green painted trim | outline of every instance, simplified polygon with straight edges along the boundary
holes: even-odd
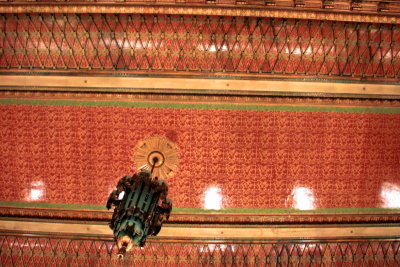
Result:
[[[204,213],[243,213],[266,214],[304,214],[304,213],[308,214],[312,213],[319,214],[352,213],[384,213],[393,212],[397,213],[400,212],[400,209],[375,208],[329,208],[309,210],[284,209],[234,209],[236,208],[217,210],[211,210],[196,208],[174,208],[174,212],[181,212]]]
[[[302,214],[306,213],[308,214],[312,213],[319,214],[350,213],[400,213],[400,209],[372,208],[332,208],[309,210],[281,209],[246,209],[236,208],[217,210],[210,210],[198,208],[190,208],[174,207],[173,210],[175,212],[198,213],[218,213],[222,214],[229,213],[274,214]],[[44,208],[62,209],[81,210],[89,210],[106,211],[105,205],[88,205],[68,204],[54,203],[24,202],[4,201],[0,201],[0,206]]]
[[[92,101],[70,100],[42,100],[20,99],[0,99],[0,105],[36,105],[59,106],[67,106],[112,107],[124,107],[147,108],[161,108],[184,109],[195,109],[218,110],[237,110],[260,111],[295,111],[318,112],[356,113],[389,113],[400,114],[400,108],[379,108],[357,107],[348,107],[304,106],[272,105],[251,105],[229,104],[214,104],[192,103],[169,103],[147,102],[134,102],[112,101]]]
[[[24,207],[43,208],[65,209],[78,210],[102,210],[106,211],[107,210],[105,206],[97,205],[86,205],[72,204],[52,203],[30,202],[24,202],[4,201],[0,201],[0,206]]]

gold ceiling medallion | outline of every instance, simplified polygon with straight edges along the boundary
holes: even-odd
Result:
[[[172,177],[175,173],[178,168],[178,161],[179,163],[178,154],[178,149],[174,143],[169,140],[165,137],[149,137],[139,142],[136,147],[134,153],[134,159],[135,167],[139,170],[149,170],[153,172],[153,177],[157,177],[161,179]]]

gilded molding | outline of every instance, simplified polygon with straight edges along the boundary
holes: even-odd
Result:
[[[272,214],[226,213],[221,214],[211,213],[200,213],[178,212],[173,212],[169,220],[168,224],[304,224],[347,223],[398,223],[400,220],[400,213],[342,213],[338,214],[334,213],[328,214]],[[11,207],[3,207],[0,207],[0,217],[23,219],[32,218],[38,219],[55,220],[93,221],[104,222],[109,222],[111,218],[112,212],[105,211],[85,210],[61,209],[37,208]]]
[[[201,15],[224,16],[268,17],[275,18],[307,19],[322,20],[356,22],[383,23],[400,24],[400,16],[396,15],[380,14],[370,14],[351,12],[340,12],[340,10],[335,12],[327,11],[304,10],[297,8],[285,8],[285,10],[268,8],[230,7],[218,7],[202,6],[198,7],[192,6],[176,6],[172,5],[164,6],[153,6],[107,3],[94,3],[71,4],[71,2],[63,4],[43,3],[14,3],[4,2],[0,4],[0,13],[110,13],[123,13],[132,14],[136,13],[143,14],[163,14],[186,15]]]
[[[242,104],[277,105],[308,105],[329,106],[362,107],[381,107],[396,108],[400,107],[400,100],[380,99],[342,98],[334,98],[321,95],[319,97],[305,96],[301,97],[285,96],[275,97],[277,96],[245,96],[213,95],[199,94],[195,95],[187,94],[153,94],[133,93],[123,94],[119,93],[73,92],[69,92],[66,90],[57,92],[35,91],[24,91],[0,90],[0,99],[48,99],[57,100],[72,99],[78,101],[123,101],[150,102],[164,102],[181,103],[186,102],[190,103],[229,104]]]

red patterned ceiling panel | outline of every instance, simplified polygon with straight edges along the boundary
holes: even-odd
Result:
[[[166,136],[177,144],[180,150],[180,168],[175,176],[169,179],[170,195],[176,207],[204,208],[206,192],[219,192],[223,208],[302,208],[302,199],[311,205],[303,208],[333,208],[398,207],[399,203],[390,199],[400,194],[399,184],[400,118],[399,114],[280,111],[210,110],[194,109],[60,106],[4,105],[0,107],[0,124],[1,182],[0,201],[40,202],[103,205],[109,193],[121,176],[132,171],[133,149],[140,140],[150,136]]]
[[[400,76],[400,26],[392,24],[349,23],[345,22],[238,17],[155,15],[142,15],[42,14],[0,14],[0,69],[67,70],[74,70],[82,72],[99,70],[132,72],[143,71],[158,72],[251,74],[255,75],[280,76],[330,77],[344,79],[357,79],[398,80]]]

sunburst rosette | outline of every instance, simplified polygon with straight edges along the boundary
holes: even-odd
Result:
[[[150,137],[143,140],[138,143],[135,149],[134,155],[134,159],[135,167],[139,170],[153,170],[152,177],[157,177],[161,179],[165,179],[173,176],[178,168],[178,154],[179,150],[174,143],[165,137]]]

